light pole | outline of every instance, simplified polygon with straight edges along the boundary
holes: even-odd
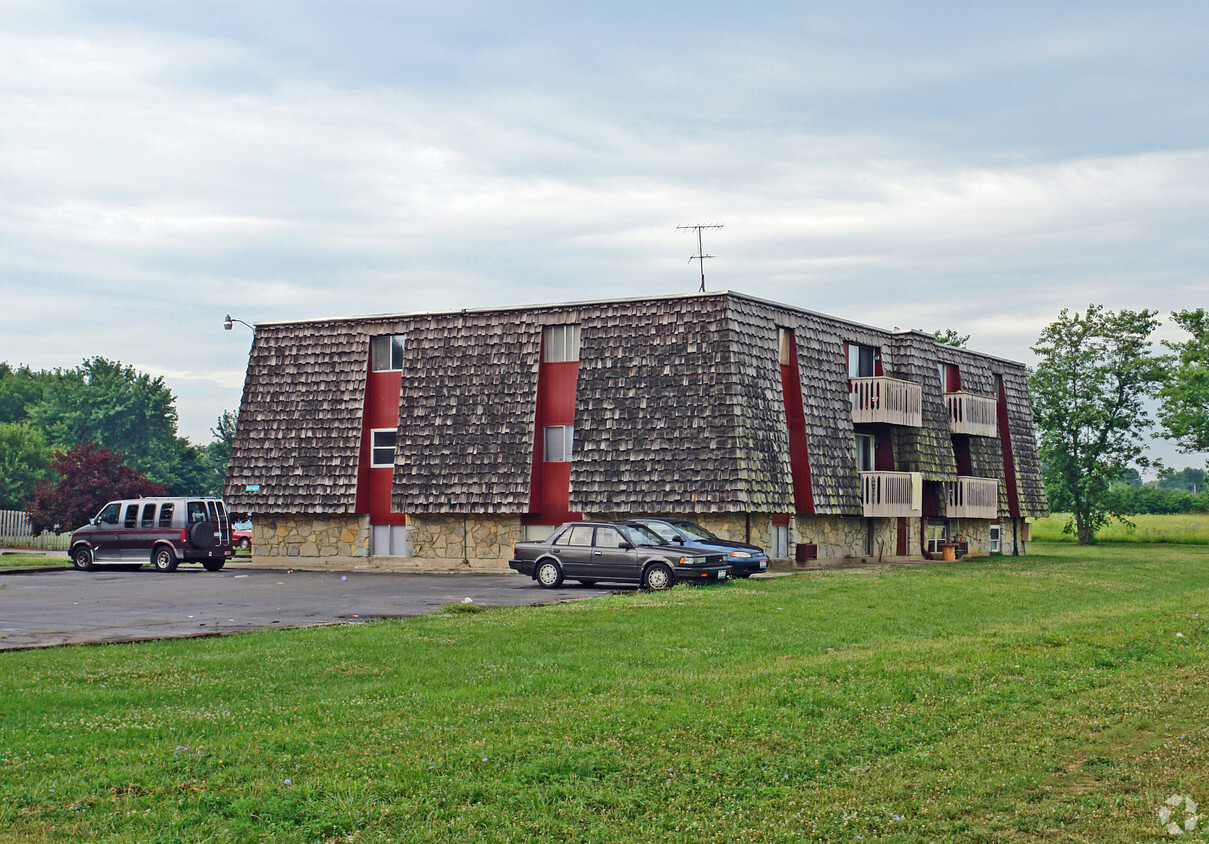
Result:
[[[224,330],[232,330],[234,323],[239,323],[244,325],[250,329],[255,333],[256,330],[254,326],[241,319],[234,318],[229,314],[227,314],[223,322],[223,326]]]

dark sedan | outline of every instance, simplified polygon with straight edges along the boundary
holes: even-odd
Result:
[[[725,581],[730,577],[731,567],[722,553],[673,545],[645,526],[632,522],[592,522],[582,521],[563,524],[547,540],[518,542],[514,547],[514,556],[509,564],[511,568],[534,579],[544,588],[558,588],[566,578],[591,586],[600,581],[638,584],[652,590],[667,589],[679,582],[710,582]]]
[[[668,518],[650,518],[642,517],[631,521],[645,525],[668,541],[690,547],[723,553],[731,565],[735,576],[747,579],[752,574],[767,571],[769,563],[768,555],[759,547],[751,544],[721,539],[696,523],[684,519]]]

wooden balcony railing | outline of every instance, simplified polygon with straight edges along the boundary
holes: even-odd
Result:
[[[883,423],[895,425],[918,427],[922,426],[922,390],[919,384],[886,377],[849,378],[850,400],[854,423]]]
[[[960,476],[956,481],[947,482],[947,500],[946,517],[953,518],[995,519],[998,515],[999,494],[998,479]]]
[[[945,393],[951,433],[977,436],[994,437],[998,435],[997,420],[997,403],[995,398],[962,392]]]
[[[860,473],[861,481],[861,492],[863,515],[867,517],[919,517],[922,513],[922,474],[917,472],[899,472],[874,471]]]

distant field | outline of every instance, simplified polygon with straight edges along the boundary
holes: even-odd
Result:
[[[455,612],[352,626],[122,645],[0,653],[0,840],[7,842],[738,842],[1129,842],[1169,840],[1157,813],[1174,794],[1209,804],[1209,567],[1202,547],[1113,545],[1090,548],[1033,542],[1030,558],[817,572],[662,593],[627,593],[562,605]]]
[[[1128,517],[1133,526],[1114,521],[1097,534],[1097,542],[1108,543],[1144,543],[1209,544],[1209,513],[1170,515],[1137,515]],[[1047,542],[1074,542],[1074,535],[1063,535],[1062,528],[1069,518],[1066,514],[1054,514],[1047,518],[1033,523],[1033,536],[1035,540]]]

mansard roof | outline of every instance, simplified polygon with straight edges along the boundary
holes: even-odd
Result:
[[[230,507],[257,512],[354,513],[370,336],[405,334],[393,500],[395,510],[414,513],[520,513],[528,510],[542,326],[577,322],[581,332],[570,509],[583,512],[791,512],[794,503],[779,365],[778,328],[795,331],[815,509],[818,514],[861,515],[844,342],[881,346],[885,374],[923,384],[924,426],[895,430],[895,456],[932,480],[951,480],[957,476],[937,363],[958,363],[968,390],[992,396],[999,375],[1007,398],[1018,497],[1023,515],[1044,515],[1045,505],[1023,367],[1015,362],[939,345],[922,332],[891,332],[729,291],[632,299],[265,323],[256,326],[226,487]],[[974,447],[972,458],[986,476],[1004,478],[998,441],[987,440]]]

